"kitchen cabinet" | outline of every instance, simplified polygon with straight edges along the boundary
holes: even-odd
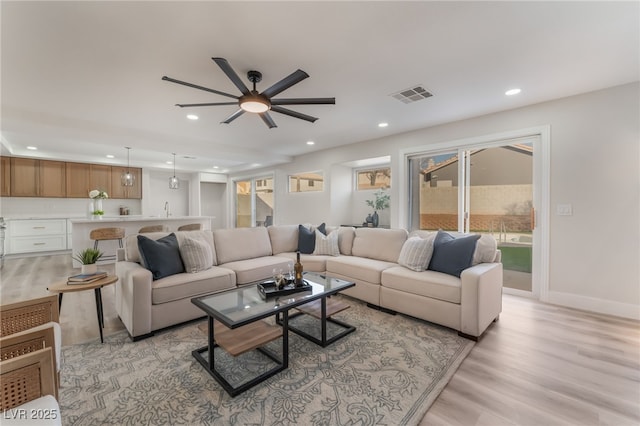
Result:
[[[74,163],[68,162],[66,168],[66,194],[67,198],[88,198],[88,194],[91,189],[90,186],[90,164],[80,163]]]
[[[17,197],[65,197],[66,193],[65,186],[65,174],[66,166],[65,162],[12,157],[10,160],[10,196]]]
[[[67,249],[67,219],[26,219],[24,220],[10,220],[8,226],[8,231],[9,253],[24,253],[65,250]]]
[[[104,191],[112,198],[111,172],[112,166],[106,165],[90,164],[90,190],[96,189]]]
[[[130,199],[141,199],[142,197],[141,183],[142,177],[142,169],[138,168],[113,166],[111,168],[111,191],[110,198]],[[126,187],[121,184],[121,175],[128,170],[135,176],[134,185],[131,187]]]
[[[1,178],[0,187],[0,196],[10,196],[10,157],[2,156],[0,159]]]

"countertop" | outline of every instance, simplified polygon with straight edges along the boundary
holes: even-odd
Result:
[[[164,222],[171,221],[177,221],[207,219],[214,219],[210,216],[171,216],[167,217],[159,216],[126,215],[125,215],[121,216],[104,216],[100,219],[76,218],[70,218],[71,223],[98,223],[121,222],[135,222],[142,221],[146,222],[153,221],[160,221]]]

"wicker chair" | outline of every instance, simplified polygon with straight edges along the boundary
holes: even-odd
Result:
[[[53,352],[51,348],[44,348],[11,359],[0,361],[0,389],[1,393],[0,402],[0,409],[2,413],[3,423],[30,424],[50,424],[61,425],[60,409],[57,401],[58,395],[57,387],[55,383]],[[39,418],[32,413],[44,412],[48,413],[48,419]],[[6,413],[7,409],[12,411]]]
[[[58,298],[56,295],[0,306],[0,361],[9,360],[45,348],[52,348],[52,357],[56,372],[54,382],[56,393],[59,386],[61,343],[61,329],[59,323],[59,315]]]

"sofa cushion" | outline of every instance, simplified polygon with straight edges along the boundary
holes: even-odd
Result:
[[[497,243],[496,239],[492,236],[487,234],[481,234],[481,235],[476,244],[476,248],[473,255],[472,266],[481,263],[488,263],[495,262],[496,257],[497,253]]]
[[[397,263],[378,260],[360,257],[348,256],[341,256],[337,257],[331,257],[326,260],[327,275],[333,273],[356,280],[366,281],[373,284],[380,284],[381,280],[381,272],[386,269],[393,266],[397,266]]]
[[[301,262],[303,266],[303,272],[319,272],[324,273],[326,270],[326,260],[333,257],[327,255],[305,254],[301,254]],[[278,257],[285,257],[291,261],[289,262],[295,263],[296,257],[296,252],[290,252],[288,253],[282,253],[278,254]]]
[[[236,228],[214,229],[213,232],[214,244],[217,257],[217,264],[220,265],[230,262],[272,255],[271,244],[267,228],[263,227],[253,227],[251,228]]]
[[[235,288],[236,284],[236,278],[235,273],[231,270],[219,267],[211,267],[210,269],[195,273],[185,273],[172,275],[153,282],[152,286],[151,303],[155,305],[170,302],[177,300],[186,299],[214,293],[225,290]]]
[[[272,278],[274,269],[278,269],[287,270],[290,259],[285,257],[273,256],[266,256],[264,257],[254,258],[246,260],[240,260],[222,264],[220,266],[234,271],[236,275],[236,285],[242,285],[252,283]]]
[[[359,228],[355,230],[355,236],[352,249],[352,255],[355,256],[368,258],[396,263],[403,245],[407,238],[407,231],[403,229],[364,228],[363,228]]]
[[[403,266],[415,271],[424,271],[429,265],[433,251],[433,243],[435,238],[423,238],[416,236],[407,239],[403,245],[398,259],[398,263]]]
[[[471,266],[476,245],[476,243],[480,237],[479,235],[470,235],[457,238],[446,232],[442,231],[438,231],[434,241],[434,246],[432,258],[428,269],[460,277],[463,270]]]
[[[295,252],[298,247],[298,225],[272,225],[267,228],[272,248],[273,255],[277,255],[283,253]]]
[[[170,234],[157,240],[153,240],[142,235],[137,236],[140,253],[145,267],[152,272],[153,280],[157,280],[171,275],[184,272],[184,266],[181,258],[177,239],[174,233]]]
[[[338,236],[339,236],[337,231],[331,232],[327,235],[322,234],[319,229],[316,229],[315,242],[315,247],[313,253],[315,255],[322,255],[339,256],[340,254],[338,243]]]
[[[351,227],[339,227],[337,231],[338,233],[338,243],[341,254],[348,255],[352,255],[352,251],[353,241],[355,237],[355,229],[357,228]]]
[[[211,247],[213,265],[217,265],[216,257],[216,253],[213,240],[213,235],[211,230],[197,230],[195,231],[177,231],[175,234],[178,240],[178,245],[180,246],[185,238],[194,238],[206,242]],[[133,234],[125,237],[124,244],[126,251],[126,260],[131,262],[142,263],[138,246],[137,234]],[[145,233],[144,236],[153,240],[157,240],[168,235],[168,232],[153,232],[151,233]]]
[[[179,246],[180,254],[182,258],[185,269],[185,271],[190,273],[199,272],[211,268],[213,265],[213,254],[210,246],[206,242],[200,241],[194,238],[185,237],[183,241]]]
[[[381,282],[383,287],[389,288],[408,293],[458,304],[461,304],[461,279],[451,275],[429,270],[420,272],[410,270],[401,266],[396,266],[387,269],[382,272],[382,277]]]

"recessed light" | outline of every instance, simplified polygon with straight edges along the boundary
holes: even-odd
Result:
[[[507,90],[505,93],[505,95],[510,96],[516,95],[520,93],[521,91],[521,89],[519,88],[512,88],[514,89]]]
[[[384,128],[388,126],[388,123],[384,122],[382,122],[378,124],[378,127],[383,128]]]
[[[170,165],[174,163],[170,160],[165,162],[167,163],[166,164]]]
[[[252,166],[250,167],[258,167],[262,165],[259,163],[254,163],[250,165]]]
[[[306,144],[309,145],[313,145],[316,143],[313,141],[307,141]]]
[[[110,158],[111,159],[115,158],[115,156],[110,154],[106,155],[106,158]]]
[[[38,148],[34,146],[27,146],[26,148],[29,150],[37,150]]]
[[[187,114],[187,118],[191,120],[197,120],[198,118],[198,116],[193,114],[189,114],[188,116]]]
[[[219,169],[219,166],[213,166],[214,169]]]

